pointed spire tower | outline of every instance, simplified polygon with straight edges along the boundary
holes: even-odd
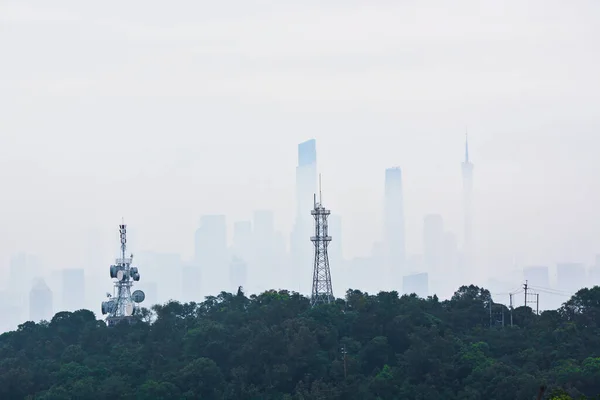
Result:
[[[463,249],[465,260],[465,265],[467,272],[471,272],[473,254],[472,231],[472,199],[473,177],[473,172],[474,166],[469,157],[469,150],[468,133],[466,130],[465,135],[465,159],[462,165],[463,186],[464,218],[464,236]]]

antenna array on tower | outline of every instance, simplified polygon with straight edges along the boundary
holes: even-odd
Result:
[[[108,326],[112,326],[124,320],[132,322],[132,317],[139,309],[138,303],[144,302],[145,296],[144,291],[138,290],[131,293],[131,289],[134,281],[140,281],[140,275],[137,267],[132,266],[133,254],[126,258],[127,245],[126,226],[123,222],[119,227],[121,250],[120,257],[116,259],[116,263],[110,266],[110,277],[117,280],[114,283],[113,295],[107,294],[109,300],[102,302],[101,310],[103,315],[108,314],[107,321]]]

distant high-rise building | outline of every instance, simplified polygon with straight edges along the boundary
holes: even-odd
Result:
[[[259,278],[260,284],[257,290],[262,291],[272,289],[276,287],[280,278],[276,257],[274,253],[275,235],[274,216],[273,212],[269,210],[258,210],[253,213],[253,239],[255,255],[254,260],[254,264],[251,270],[251,275]]]
[[[161,303],[171,299],[179,299],[181,295],[181,285],[183,261],[180,254],[174,253],[140,252],[134,256],[134,266],[142,268],[142,282],[144,289],[148,283],[155,282],[160,282],[160,291],[157,292],[160,297],[156,298],[156,301]],[[191,282],[197,285],[198,291],[200,282]],[[143,304],[149,304],[146,300]]]
[[[316,142],[315,138],[298,144],[298,165],[296,169],[296,189],[297,211],[297,218],[304,219],[310,221],[310,213],[306,218],[306,210],[311,210],[313,206],[313,196],[316,192],[318,180],[317,171],[317,165]]]
[[[289,262],[288,258],[286,237],[281,231],[276,231],[274,237],[273,248],[274,280],[273,289],[289,289]]]
[[[52,292],[43,279],[38,279],[34,284],[29,295],[29,319],[36,323],[43,320],[50,321],[53,316],[53,296]]]
[[[459,258],[459,254],[457,241],[456,236],[453,232],[446,231],[444,234],[444,269],[446,273],[444,277],[449,277],[451,276],[456,277],[460,276],[457,269],[458,262]],[[460,277],[463,279],[466,277]]]
[[[106,290],[106,286],[95,284],[98,282],[104,282],[107,278],[106,271],[109,265],[113,263],[113,252],[114,248],[110,246],[109,238],[112,234],[104,233],[100,228],[95,228],[87,231],[84,236],[85,238],[85,254],[83,258],[83,266],[85,270],[86,278],[86,296],[85,309],[97,310],[97,300],[105,296]],[[46,280],[54,294],[63,293],[60,289],[60,284],[54,285],[51,280]],[[58,309],[58,304],[53,305]],[[58,298],[57,301],[62,301]]]
[[[523,272],[524,280],[528,282],[528,285],[535,287],[546,288],[550,288],[549,268],[545,266],[530,266],[524,268]]]
[[[17,254],[12,255],[10,259],[9,284],[8,290],[15,295],[25,295],[26,296],[34,282],[35,277],[40,276],[41,268],[38,258],[34,255],[21,252]]]
[[[398,290],[401,286],[400,280],[390,282],[389,279],[388,274],[385,274],[388,256],[387,249],[387,243],[384,241],[375,241],[371,247],[371,255],[369,259],[370,264],[369,269],[371,283],[381,290],[384,288],[388,290]],[[373,273],[374,271],[381,272],[376,274]]]
[[[291,280],[290,285],[292,290],[307,294],[311,291],[310,282],[310,278],[312,274],[312,259],[313,245],[310,240],[313,228],[313,221],[310,213],[314,205],[314,195],[317,189],[317,167],[316,144],[315,139],[311,139],[298,145],[298,165],[296,169],[296,214],[295,223],[291,235],[290,246],[292,273],[290,274]]]
[[[385,169],[385,195],[384,218],[384,240],[386,252],[387,278],[388,285],[395,286],[399,279],[405,271],[405,231],[404,208],[402,173],[399,167]]]
[[[192,264],[182,266],[182,283],[181,298],[183,302],[201,302],[204,296],[203,295],[201,281],[203,275],[200,268],[196,265]],[[224,290],[225,286],[221,289]]]
[[[6,292],[0,292],[0,297],[3,301],[0,302],[0,333],[16,330],[19,324],[23,323],[22,310],[23,305],[19,301],[19,299],[15,299],[13,293],[8,291]],[[28,302],[29,304],[29,297]]]
[[[248,261],[252,259],[253,236],[252,221],[239,221],[234,223],[233,232],[233,244],[232,248],[234,256],[236,256]]]
[[[557,266],[557,276],[556,289],[572,293],[574,294],[582,288],[590,286],[586,280],[586,273],[584,265],[580,263],[559,263]]]
[[[41,276],[41,265],[39,259],[34,255],[22,252],[11,256],[7,290],[16,304],[20,311],[19,322],[29,317],[27,314],[29,299],[29,292],[34,282],[36,277]]]
[[[63,294],[62,299],[62,311],[76,311],[85,308],[85,276],[84,269],[64,269],[62,272],[62,290]]]
[[[428,284],[429,278],[427,273],[419,273],[411,275],[404,276],[403,281],[403,294],[413,294],[413,293],[422,298],[427,298],[429,295],[429,289]]]
[[[600,255],[596,255],[596,258],[595,263],[591,268],[590,273],[590,277],[589,281],[591,286],[600,286]]]
[[[235,293],[240,286],[245,288],[247,281],[247,266],[246,262],[242,259],[234,256],[230,264],[230,285],[229,292]]]
[[[474,166],[469,157],[468,136],[465,143],[465,159],[462,164],[464,213],[464,241],[463,245],[464,261],[467,273],[473,273],[473,236],[472,229],[473,209],[472,202],[473,180],[473,172]]]
[[[346,283],[343,276],[343,264],[342,231],[342,220],[341,215],[331,214],[329,218],[329,232],[332,240],[328,247],[328,251],[331,274],[336,279],[336,286],[340,289],[344,287]]]
[[[438,214],[431,214],[424,217],[423,240],[424,256],[427,272],[431,275],[436,276],[440,274],[445,274],[444,267],[445,260],[444,247],[444,241],[445,237],[444,224],[442,216]]]
[[[365,292],[376,293],[381,290],[381,284],[373,279],[373,266],[374,262],[372,257],[357,257],[347,261],[344,276],[345,280],[344,292],[349,289],[358,290]]]
[[[229,262],[227,243],[227,239],[226,220],[225,215],[206,215],[201,217],[200,222],[200,226],[196,232],[195,245],[195,261],[202,271],[202,274],[205,279],[203,287],[208,293],[217,294],[221,292],[229,283],[228,276],[228,266]]]
[[[258,210],[254,212],[254,235],[258,238],[267,238],[271,239],[274,235],[275,231],[274,226],[274,215],[272,211],[268,210]]]
[[[149,309],[153,306],[157,304],[161,303],[158,296],[158,286],[156,282],[144,282],[140,286],[145,294],[145,299],[141,306]]]

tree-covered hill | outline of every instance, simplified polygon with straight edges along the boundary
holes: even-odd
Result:
[[[295,293],[271,291],[248,297],[240,290],[237,294],[222,293],[199,304],[170,302],[144,311],[136,324],[109,328],[89,310],[57,313],[50,322],[21,324],[18,330],[0,335],[0,399],[262,399],[355,399],[359,400],[382,399],[489,399],[535,399],[541,385],[547,385],[546,398],[592,397],[600,394],[600,287],[581,290],[558,310],[535,315],[529,308],[516,308],[513,313],[513,326],[490,326],[489,304],[491,297],[487,290],[472,286],[459,288],[451,300],[440,302],[435,296],[425,299],[388,292],[372,295],[352,290],[334,304],[312,308],[307,298]]]

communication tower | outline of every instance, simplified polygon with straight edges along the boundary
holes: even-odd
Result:
[[[137,290],[131,293],[131,289],[134,281],[140,281],[140,275],[137,267],[132,266],[133,254],[126,258],[127,245],[126,232],[126,226],[123,222],[119,227],[121,248],[120,257],[116,259],[116,263],[110,266],[110,278],[115,279],[114,284],[113,294],[106,293],[109,300],[102,302],[101,309],[103,315],[109,314],[106,320],[108,326],[113,326],[122,321],[133,322],[133,316],[139,309],[138,304],[144,301],[145,295],[143,291]]]
[[[319,175],[319,202],[317,202],[316,193],[314,196],[314,208],[311,213],[315,220],[315,236],[310,237],[315,247],[313,277],[311,301],[311,305],[326,304],[334,302],[335,299],[333,295],[330,269],[328,255],[328,246],[332,239],[328,234],[328,218],[330,214],[330,210],[326,209],[322,204],[321,185],[321,179]]]

